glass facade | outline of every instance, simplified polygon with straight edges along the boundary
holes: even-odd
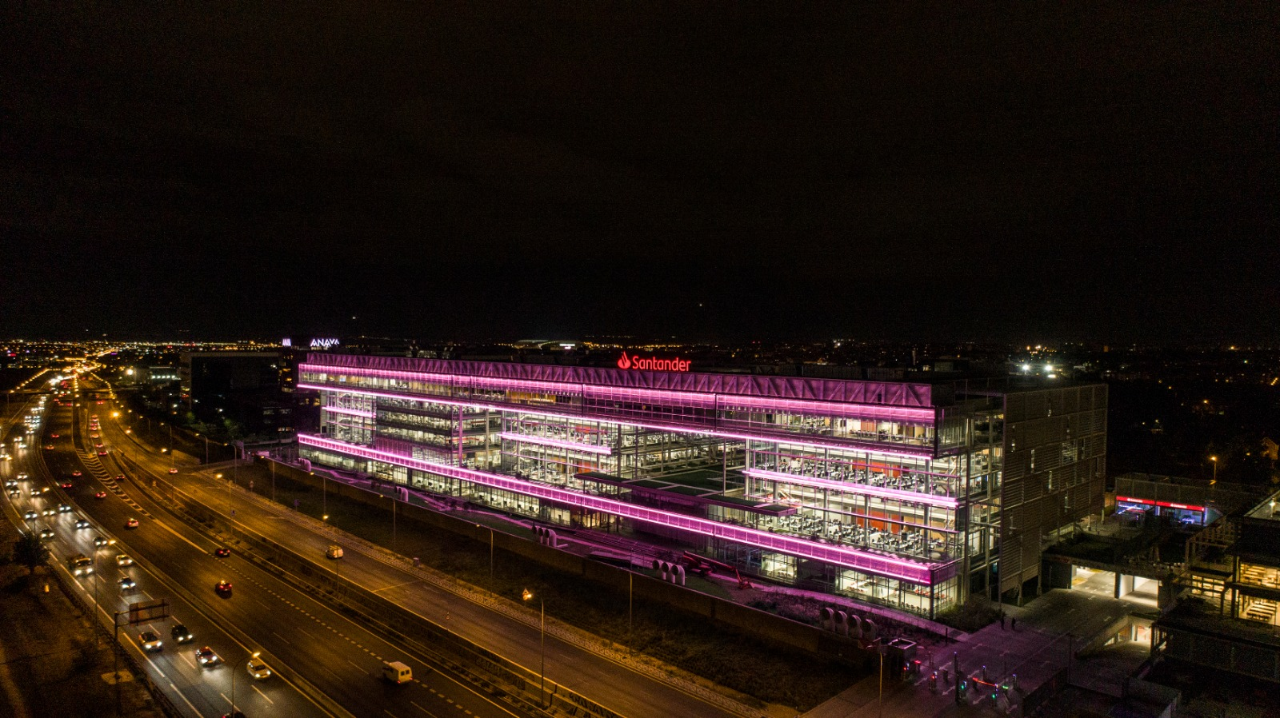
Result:
[[[683,376],[638,372],[321,354],[301,366],[299,387],[320,390],[325,409],[319,434],[299,436],[300,454],[318,464],[380,476],[392,481],[550,523],[658,539],[777,582],[836,593],[929,617],[964,600],[970,570],[992,560],[999,519],[1000,459],[1000,401],[962,403],[932,398],[927,386],[834,380],[804,380],[804,385],[721,375]]]

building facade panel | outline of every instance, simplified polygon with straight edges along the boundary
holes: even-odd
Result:
[[[730,564],[742,572],[929,616],[962,602],[979,576],[984,579],[1001,558],[1008,496],[1018,494],[1019,520],[1038,527],[1047,521],[1038,514],[1028,518],[1024,484],[1009,488],[1004,473],[1008,447],[1005,397],[960,398],[953,387],[913,383],[612,369],[315,353],[299,369],[299,388],[319,391],[325,408],[319,433],[299,435],[300,453],[315,463],[364,473],[546,522],[627,535]],[[1060,428],[1023,429],[1039,437],[1038,449]]]

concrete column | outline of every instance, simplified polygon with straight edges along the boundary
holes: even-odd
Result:
[[[1121,579],[1122,575],[1117,571],[1114,575],[1114,586],[1113,597],[1117,599],[1121,598]]]

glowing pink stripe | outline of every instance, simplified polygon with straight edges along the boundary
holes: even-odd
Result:
[[[958,504],[958,500],[954,498],[872,486],[849,482],[844,482],[760,469],[751,468],[743,471],[745,475],[756,478],[841,491],[847,493],[853,493],[934,505],[950,508],[955,508]]]
[[[484,389],[511,389],[539,391],[551,394],[577,395],[599,399],[627,398],[654,403],[670,402],[682,405],[721,410],[737,408],[756,408],[777,411],[787,411],[855,419],[908,421],[912,423],[934,425],[935,410],[926,408],[885,406],[872,404],[844,403],[803,399],[786,399],[729,394],[649,389],[488,377],[411,372],[390,370],[304,364],[299,365],[299,372],[309,371],[333,376],[350,375],[434,383],[467,390]]]
[[[595,454],[608,455],[612,453],[611,447],[585,444],[532,435],[508,432],[502,432],[498,435],[503,439],[581,451]]]
[[[375,416],[374,412],[347,408],[334,406],[324,406],[321,410],[335,413],[370,418]]]
[[[584,416],[580,408],[575,412],[558,412],[535,406],[497,404],[441,398],[436,396],[399,393],[336,385],[301,383],[297,388],[338,392],[359,395],[491,410],[499,412],[515,412],[557,418],[592,419],[608,423],[626,425],[685,434],[705,435],[738,440],[748,440],[844,451],[855,451],[878,455],[917,459],[933,457],[930,447],[921,447],[913,452],[852,443],[818,442],[790,435],[753,434],[667,424],[650,423],[615,417],[604,417]]]
[[[306,434],[300,433],[296,436],[301,444],[407,467],[516,493],[689,531],[707,536],[745,544],[921,584],[932,584],[935,571],[940,582],[954,574],[955,564],[930,564],[903,560],[846,547],[812,542],[796,537],[727,524],[533,483],[507,476],[431,462]]]

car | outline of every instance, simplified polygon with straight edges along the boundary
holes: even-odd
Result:
[[[52,444],[45,444],[44,449],[48,450],[52,450],[56,447]]]
[[[221,596],[228,597],[232,594],[232,584],[225,580],[220,580],[215,586],[215,592]]]
[[[330,559],[341,559],[344,555],[344,549],[340,546],[335,544],[329,546],[326,551],[326,557]]]
[[[175,467],[171,467],[168,471],[169,474],[175,474],[179,473],[177,468]]]
[[[247,670],[254,679],[259,680],[268,678],[273,674],[268,665],[260,657],[254,656],[249,659],[247,666]]]
[[[30,475],[24,472],[21,472],[16,475],[16,479],[19,481],[28,480]]]
[[[134,561],[131,557],[126,554],[118,554],[116,557],[116,562],[118,566],[122,567],[126,567],[134,565]]]
[[[26,520],[33,520],[38,519],[39,515],[35,510],[29,510],[23,513],[23,518]]]
[[[75,529],[87,529],[91,527],[90,522],[86,519],[80,518],[75,523]]]
[[[74,488],[74,484],[69,481],[65,481],[60,484],[61,488],[66,489],[70,489]]]
[[[104,403],[104,401],[103,400],[100,400],[96,401],[97,406],[98,405],[103,405]]]
[[[162,641],[158,635],[151,631],[143,631],[139,636],[139,642],[144,651],[156,651],[161,650],[163,645]]]
[[[103,448],[103,444],[101,443],[96,443],[94,444],[95,448]]]
[[[75,477],[80,477],[82,476],[82,472],[78,470],[74,470],[73,472],[72,470],[72,476]]]
[[[12,498],[20,498],[20,491],[16,489],[13,489],[8,492],[8,496]]]
[[[135,518],[131,518],[126,521],[125,526],[128,529],[134,529],[138,527],[140,522]]]
[[[195,656],[199,664],[203,666],[209,666],[219,663],[221,659],[208,645],[195,651]]]
[[[53,433],[51,434],[51,438],[57,439],[55,438],[60,438],[60,435],[57,433]]]
[[[171,636],[175,642],[180,644],[192,641],[194,637],[191,631],[184,625],[180,623],[175,623],[171,629]]]
[[[57,514],[56,509],[52,508],[46,508],[41,511],[42,516],[53,516]]]
[[[223,714],[221,718],[247,718],[243,712],[237,710],[230,713]]]
[[[108,452],[104,450],[99,450],[97,453],[98,456],[107,456]]]
[[[96,439],[100,438],[99,434],[95,433],[91,433],[89,438]]]
[[[125,475],[123,474],[117,474],[115,478],[116,481],[121,481],[125,480]]]
[[[229,549],[225,547],[220,547],[215,550],[214,555],[219,558],[224,558],[229,557],[231,553]]]
[[[20,487],[18,481],[10,479],[5,482],[5,488],[10,489],[15,489]]]
[[[107,498],[107,493],[102,491],[94,493],[94,498],[99,500]]]
[[[43,540],[51,540],[55,538],[55,534],[53,530],[47,527],[40,530],[40,538]]]
[[[93,539],[93,543],[95,547],[101,547],[105,546],[109,543],[107,539],[101,536],[97,536]]]
[[[136,586],[136,582],[132,578],[128,577],[124,577],[119,580],[119,584],[122,591],[126,591],[134,589]]]
[[[60,504],[57,508],[57,513],[68,513],[72,511],[72,507],[67,504]]]

